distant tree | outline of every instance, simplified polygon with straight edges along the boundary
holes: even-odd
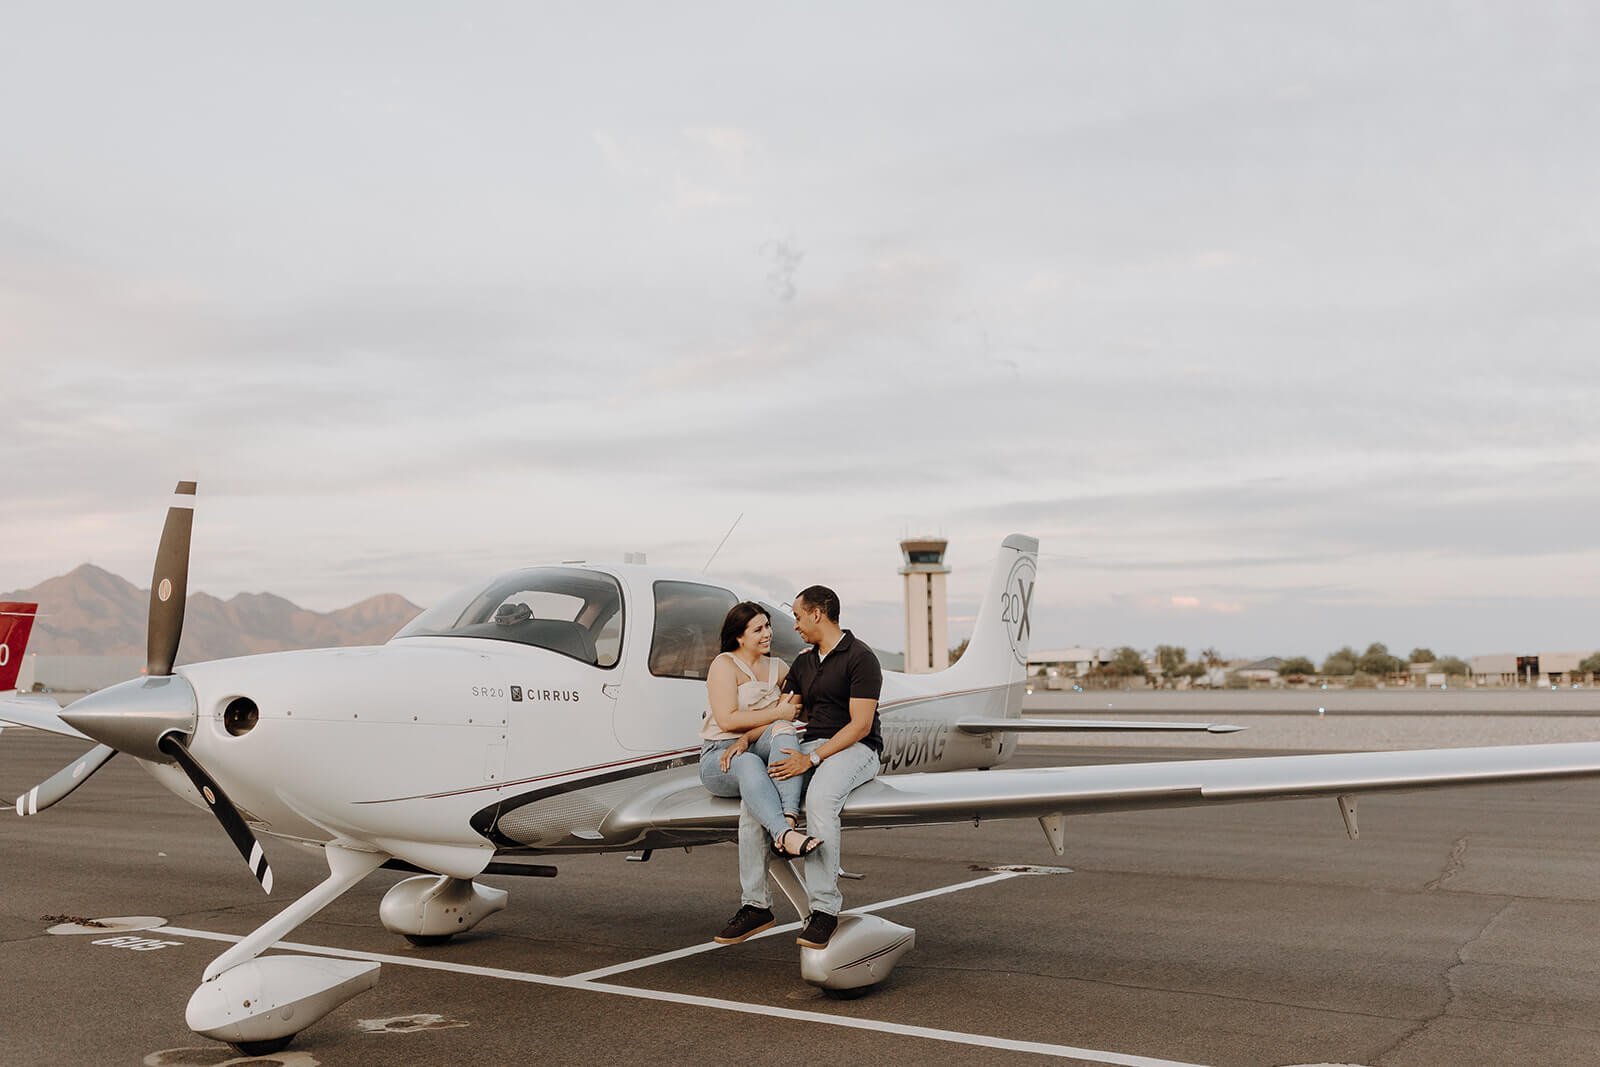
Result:
[[[1148,671],[1140,651],[1129,646],[1124,646],[1115,650],[1111,661],[1107,669],[1110,674],[1120,677],[1146,676]]]
[[[1471,673],[1469,664],[1456,657],[1452,656],[1447,656],[1434,661],[1435,672],[1444,674],[1448,676],[1465,676]]]
[[[1357,667],[1360,672],[1380,677],[1396,673],[1404,666],[1398,658],[1391,655],[1383,643],[1372,643],[1357,662]]]
[[[967,649],[970,643],[970,637],[963,638],[961,642],[949,650],[949,663],[952,665],[958,661]]]
[[[1351,647],[1347,645],[1330,654],[1325,660],[1322,667],[1322,673],[1326,675],[1343,676],[1354,674],[1357,668],[1358,655]]]
[[[1431,649],[1424,648],[1414,648],[1411,652],[1409,658],[1409,663],[1415,664],[1424,663],[1432,663],[1436,662],[1437,658]]]
[[[1185,648],[1179,646],[1157,645],[1154,652],[1154,658],[1164,684],[1173,685],[1178,677],[1182,676],[1182,672],[1187,656]]]
[[[1600,652],[1596,652],[1583,660],[1579,665],[1579,670],[1584,672],[1593,673],[1600,673]]]
[[[1309,658],[1302,656],[1296,656],[1285,659],[1279,668],[1280,675],[1286,677],[1303,677],[1312,675],[1316,673],[1315,665]]]
[[[1207,669],[1213,669],[1226,665],[1226,660],[1214,646],[1202,649],[1200,656],[1200,661]]]

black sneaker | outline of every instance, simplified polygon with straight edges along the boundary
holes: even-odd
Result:
[[[797,944],[803,947],[818,949],[826,947],[838,924],[838,917],[826,913],[813,911],[807,924],[797,939]]]
[[[773,926],[775,922],[775,915],[770,909],[760,908],[749,905],[743,905],[722,931],[713,939],[719,944],[737,944],[750,937]]]

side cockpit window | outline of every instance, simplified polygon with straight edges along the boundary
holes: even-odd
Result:
[[[654,585],[655,621],[649,657],[649,671],[655,676],[705,680],[711,663],[719,651],[720,632],[724,617],[737,601],[734,594],[723,588],[682,581],[656,581]]]
[[[500,576],[489,587],[448,597],[403,628],[395,638],[418,636],[471,637],[519,643],[550,650],[592,665],[609,669],[620,659],[624,602],[619,584],[611,576],[599,572],[546,566]]]

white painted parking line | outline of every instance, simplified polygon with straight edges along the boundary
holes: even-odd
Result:
[[[994,874],[941,888],[917,893],[852,909],[859,912],[873,912],[946,894],[952,892],[973,888],[1014,878],[1019,876],[1018,872],[1007,872]]]
[[[629,971],[649,967],[713,950],[734,947],[710,941],[632,961],[600,968],[572,976],[575,981],[592,981]],[[800,929],[801,924],[798,920],[772,928],[750,937],[747,941],[759,940]]]
[[[849,1017],[665,991],[623,986],[527,972],[281,941],[272,947],[289,951],[369,961],[398,966],[443,971],[583,991],[771,1017],[786,1021],[811,1023],[907,1036],[949,1043],[1032,1053],[1126,1067],[1202,1067],[1197,1064],[1047,1043],[1015,1040],[1001,1037]],[[240,936],[186,928],[166,927],[163,932],[178,936],[233,943],[243,940]]]
[[[709,951],[732,947],[712,941],[702,943],[637,960],[600,968],[572,976],[575,981],[592,981],[629,971],[649,967]],[[851,912],[865,913],[874,912],[925,899],[1017,877],[1017,872],[1005,872],[940,888],[850,909]],[[747,940],[758,940],[796,930],[802,924],[793,921],[758,934]]]
[[[773,1017],[788,1021],[798,1021],[914,1037],[949,1043],[1001,1049],[1128,1067],[1201,1067],[1201,1065],[1048,1043],[1016,1040],[994,1036],[908,1025],[873,1019],[862,1019],[753,1004],[654,990],[583,982],[578,988],[645,999]]]

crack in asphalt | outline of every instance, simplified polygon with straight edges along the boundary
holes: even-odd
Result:
[[[1468,848],[1468,838],[1464,835],[1455,841],[1443,867],[1439,875],[1424,885],[1424,891],[1432,891],[1440,889],[1448,881],[1463,869],[1465,856]]]
[[[1456,972],[1467,964],[1466,954],[1471,947],[1484,937],[1495,924],[1519,901],[1515,898],[1508,898],[1480,927],[1474,934],[1460,945],[1453,961],[1440,975],[1443,988],[1442,1002],[1436,1012],[1419,1020],[1387,1048],[1374,1057],[1373,1063],[1381,1063],[1419,1036],[1437,1021],[1449,1015],[1452,1007],[1458,999],[1459,991],[1456,984]],[[1464,852],[1466,843],[1464,838],[1457,842],[1458,850]],[[1457,855],[1456,850],[1452,851],[1452,859]]]

